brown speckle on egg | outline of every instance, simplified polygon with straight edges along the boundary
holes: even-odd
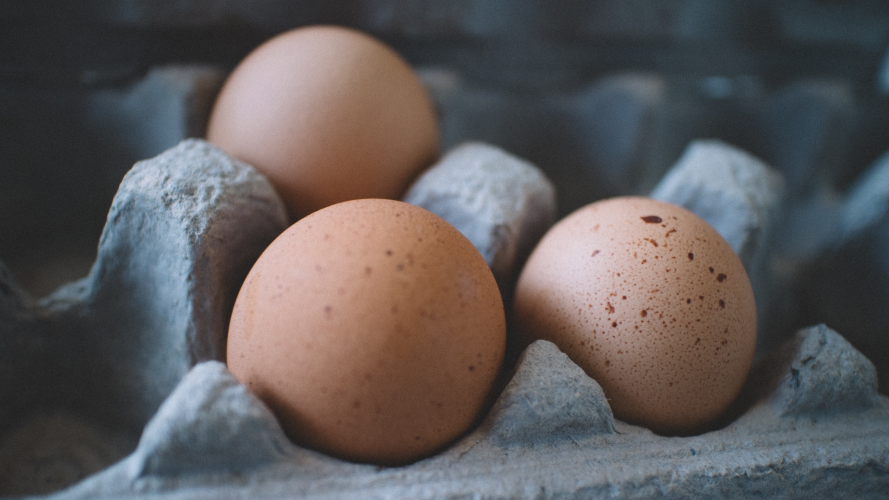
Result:
[[[707,223],[686,209],[644,198],[614,198],[583,207],[559,222],[546,234],[527,261],[516,287],[514,311],[518,335],[528,340],[545,339],[555,343],[602,386],[616,417],[667,434],[686,434],[695,432],[721,414],[736,397],[750,369],[756,340],[756,314],[752,291],[743,265],[723,238]],[[610,326],[608,335],[595,335],[596,324]],[[607,298],[621,296],[620,308],[614,308]],[[589,259],[589,247],[601,250],[595,259]],[[599,308],[584,307],[591,302],[607,305]],[[596,226],[601,229],[591,233],[587,228]],[[665,234],[661,226],[671,227]]]
[[[289,228],[267,248],[248,275],[235,304],[228,335],[227,356],[229,370],[259,396],[277,416],[288,436],[298,443],[347,460],[388,465],[404,464],[430,455],[460,436],[476,421],[500,368],[505,350],[505,316],[498,285],[479,251],[456,229],[428,211],[397,201],[369,199],[341,203],[315,212]],[[418,225],[431,237],[420,242],[415,236]],[[343,253],[341,241],[349,241],[352,254]],[[431,394],[440,404],[427,404]],[[400,222],[409,219],[411,231]]]

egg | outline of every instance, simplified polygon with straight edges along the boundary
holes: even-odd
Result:
[[[339,203],[305,217],[281,234],[264,252],[249,273],[236,300],[228,333],[227,360],[230,371],[274,411],[287,434],[297,443],[346,460],[398,466],[430,455],[463,434],[477,420],[502,364],[506,341],[505,311],[496,282],[480,253],[458,230],[439,217],[423,209],[399,201],[368,199]]]
[[[397,198],[404,192],[413,178],[438,157],[440,132],[431,100],[412,68],[393,50],[373,37],[351,29],[332,26],[308,26],[280,34],[255,49],[236,67],[224,84],[212,110],[207,129],[207,139],[234,157],[252,165],[269,179],[283,199],[293,220],[338,202],[363,198]]]
[[[616,418],[650,428],[660,434],[688,434],[698,432],[726,410],[737,396],[749,372],[755,350],[757,323],[753,292],[744,267],[727,242],[701,218],[680,207],[646,198],[624,197],[595,202],[572,213],[549,230],[532,253],[520,274],[514,298],[514,319],[518,333],[528,341],[539,338],[552,341],[602,387]]]

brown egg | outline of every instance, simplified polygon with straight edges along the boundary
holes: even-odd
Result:
[[[502,300],[493,275],[475,247],[450,224],[426,210],[398,201],[368,199],[341,203],[313,213],[290,227],[265,251],[250,272],[238,296],[231,321],[228,340],[228,365],[233,374],[269,405],[294,441],[347,460],[384,464],[404,464],[429,455],[464,433],[475,422],[500,368],[505,348],[506,326]]]
[[[400,197],[414,177],[437,158],[439,147],[438,125],[431,100],[410,66],[393,50],[370,36],[347,28],[328,26],[314,26],[296,29],[277,36],[257,48],[241,62],[226,81],[214,106],[208,125],[207,139],[233,156],[253,166],[268,177],[284,200],[294,220],[326,206],[351,199]]]
[[[753,294],[745,268],[725,240],[706,222],[683,208],[645,198],[614,198],[583,207],[562,220],[547,233],[531,255],[518,281],[514,304],[516,324],[525,338],[551,340],[603,387],[616,417],[667,434],[693,433],[725,411],[738,394],[748,375],[756,342],[756,314]]]

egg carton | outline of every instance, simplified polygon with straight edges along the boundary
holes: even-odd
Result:
[[[886,149],[888,100],[867,95],[848,81],[823,78],[797,78],[774,86],[756,75],[697,78],[635,71],[601,75],[567,86],[548,87],[530,76],[526,87],[505,87],[503,82],[476,79],[461,66],[422,66],[417,68],[439,111],[443,144],[447,150],[469,138],[495,144],[539,166],[558,188],[559,216],[594,200],[622,194],[649,195],[692,140],[714,137],[753,153],[778,171],[786,181],[767,228],[752,239],[765,241],[756,248],[768,258],[756,259],[757,269],[748,267],[757,294],[762,345],[771,349],[799,327],[824,321],[840,331],[878,366],[882,387],[889,387],[889,337],[878,333],[889,328],[889,310],[881,305],[889,289],[889,266],[885,265],[889,239],[882,237],[888,194],[879,172],[886,160],[873,161]],[[0,185],[0,253],[26,289],[42,297],[57,286],[86,274],[95,258],[95,242],[102,232],[102,223],[121,178],[135,161],[157,155],[185,138],[202,136],[209,110],[226,73],[217,66],[176,64],[155,67],[140,77],[125,84],[63,90],[0,87],[0,104],[11,116],[1,134],[0,163],[12,170]]]
[[[156,157],[136,164],[125,177],[112,205],[91,274],[38,301],[31,301],[5,270],[0,275],[0,328],[6,348],[0,361],[7,382],[0,389],[0,425],[9,430],[0,449],[0,484],[7,495],[38,494],[65,488],[44,498],[252,498],[792,498],[825,497],[882,498],[889,483],[889,399],[878,394],[875,367],[839,334],[822,324],[801,330],[760,360],[734,407],[706,433],[684,437],[664,437],[615,419],[601,388],[554,345],[540,340],[521,353],[495,403],[469,433],[432,457],[401,468],[347,463],[290,443],[269,409],[233,378],[223,363],[228,313],[249,266],[287,224],[282,203],[264,177],[202,140],[188,140]],[[477,142],[456,146],[416,181],[404,199],[441,215],[468,236],[489,263],[503,291],[509,291],[524,257],[556,217],[554,188],[537,167],[497,147]],[[720,231],[751,269],[764,262],[782,178],[751,155],[716,140],[694,142],[652,193],[654,197],[690,207]]]

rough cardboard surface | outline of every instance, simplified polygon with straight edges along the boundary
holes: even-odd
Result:
[[[76,379],[63,387],[83,386],[78,394],[61,402],[87,412],[85,423],[64,414],[55,426],[37,414],[16,413],[15,430],[2,435],[0,458],[24,464],[22,448],[50,444],[58,465],[48,477],[56,487],[89,475],[84,480],[49,497],[59,499],[128,498],[210,499],[261,498],[714,498],[824,498],[825,491],[853,498],[882,498],[889,484],[889,399],[876,394],[873,366],[838,334],[820,325],[801,332],[780,350],[782,362],[764,363],[750,379],[761,391],[744,400],[721,428],[692,437],[664,437],[614,419],[601,388],[552,344],[537,341],[525,351],[496,402],[474,430],[436,455],[406,467],[388,468],[343,462],[290,443],[269,411],[219,364],[225,314],[251,262],[283,227],[283,208],[265,179],[202,141],[187,141],[158,157],[137,165],[124,181],[108,220],[96,265],[90,275],[35,305],[1,274],[0,340],[18,355],[3,359],[0,368],[21,378],[37,355],[23,356],[25,346],[49,359],[63,359],[70,348],[79,355],[44,381],[49,388],[63,377]],[[547,183],[541,174],[536,188],[492,189],[482,205],[471,196],[456,196],[456,209],[490,229],[487,206],[497,207]],[[480,185],[494,185],[498,169],[479,168],[471,175],[443,176],[431,191],[467,194],[467,177]],[[40,476],[39,469],[16,468],[18,490],[6,485],[4,494],[46,491],[27,486]],[[456,170],[496,154],[505,163],[515,162],[503,153],[481,146],[466,152]],[[139,443],[110,423],[122,422],[139,428]],[[506,234],[520,242],[524,235],[493,231],[495,249]],[[540,230],[522,220],[528,214],[514,218],[519,231]],[[55,440],[46,430],[81,429]],[[470,238],[478,246],[491,237],[484,231]]]
[[[29,419],[61,412],[91,428],[106,429],[131,447],[145,424],[190,368],[199,361],[224,358],[228,317],[243,278],[261,252],[286,226],[283,206],[269,184],[251,168],[230,158],[203,141],[186,141],[157,157],[137,164],[124,178],[108,216],[95,263],[88,277],[68,285],[38,303],[30,302],[3,275],[0,341],[4,352],[0,370],[9,372],[2,391],[3,438],[29,426]],[[39,445],[54,449],[55,463],[64,463],[65,448],[46,443]],[[21,486],[35,481],[43,472],[35,469],[35,478],[20,474]],[[69,449],[68,461],[79,463],[77,447]],[[119,447],[114,453],[93,453],[116,460],[122,456]],[[37,440],[54,440],[59,434],[50,432]],[[103,432],[81,433],[85,443],[94,441],[89,436]],[[100,444],[83,445],[95,450]],[[96,467],[82,467],[92,473]],[[0,449],[11,445],[5,440]]]
[[[872,407],[877,400],[877,375],[873,364],[836,332],[822,324],[798,332],[795,339],[789,342],[794,357],[785,367],[783,376],[777,381],[777,388],[771,397],[772,406],[782,415],[816,415],[820,412],[851,412]]]
[[[522,446],[531,447],[538,444],[549,444],[614,433],[613,415],[601,387],[552,343],[539,340],[527,348],[519,360],[517,369],[481,428],[486,438],[502,447]]]
[[[210,361],[197,365],[164,403],[145,429],[135,455],[133,472],[136,477],[151,476],[175,476],[215,470],[239,470],[253,468],[281,459],[289,445],[272,413],[229,374],[223,363]]]
[[[546,230],[554,223],[556,215],[555,189],[547,178],[533,165],[491,145],[480,143],[466,143],[453,149],[435,165],[422,174],[406,193],[403,201],[419,206],[439,215],[463,233],[477,248],[491,268],[503,291],[517,266],[521,263]]]
[[[86,276],[96,257],[96,244],[102,232],[104,221],[122,178],[135,162],[156,156],[188,137],[199,137],[203,132],[209,111],[224,76],[223,71],[211,65],[170,65],[152,67],[143,77],[109,86],[90,87],[90,91],[46,91],[37,86],[11,92],[0,83],[0,105],[5,121],[0,127],[0,162],[3,178],[0,184],[0,257],[17,276],[21,285],[38,297],[49,295],[59,286]]]
[[[264,248],[287,226],[278,198],[266,181],[250,167],[234,161],[203,141],[187,141],[159,156],[136,164],[124,179],[112,205],[99,246],[97,261],[88,277],[59,290],[43,301],[42,307],[50,314],[49,328],[59,335],[72,331],[81,338],[83,353],[93,360],[83,371],[84,383],[91,387],[84,398],[104,397],[88,402],[102,418],[123,425],[143,426],[192,365],[199,361],[224,358],[228,317],[243,278]],[[113,402],[122,397],[126,404]]]
[[[143,434],[143,442],[195,443],[195,448],[215,457],[199,466],[199,453],[157,454],[162,447],[142,447],[123,462],[52,498],[179,498],[183,499],[286,498],[555,498],[793,498],[824,497],[824,491],[838,491],[855,498],[880,498],[889,484],[889,399],[871,393],[871,407],[835,413],[822,411],[814,418],[780,411],[797,397],[776,391],[770,400],[762,400],[727,428],[694,437],[662,437],[612,419],[596,382],[576,385],[578,368],[551,344],[540,340],[528,349],[519,364],[515,377],[478,429],[435,457],[401,468],[382,468],[341,462],[289,444],[259,401],[238,387],[222,365],[210,361],[195,367]],[[835,361],[850,353],[839,336],[818,326],[800,333],[803,342],[788,345],[794,364],[809,356],[807,344],[831,337],[820,349],[819,360],[827,374],[844,368]],[[194,404],[173,404],[183,398],[208,401],[207,396],[228,392],[222,404],[200,404],[206,421],[230,420],[222,429],[246,428],[261,450],[240,458],[247,440],[236,432],[225,432],[212,445],[204,437],[208,429],[193,418]],[[791,367],[770,373],[771,383],[789,378]],[[165,470],[139,468],[146,462],[175,466]],[[811,395],[820,390],[814,386],[806,392]],[[536,404],[556,400],[559,405]],[[831,405],[842,407],[842,397]]]

